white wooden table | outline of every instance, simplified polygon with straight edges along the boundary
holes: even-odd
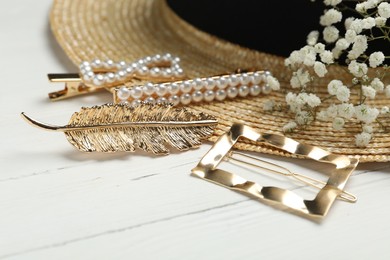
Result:
[[[354,204],[336,201],[328,216],[319,224],[278,209],[273,208],[232,191],[190,176],[190,171],[211,146],[206,143],[199,149],[163,157],[150,157],[142,153],[128,154],[83,154],[72,148],[61,133],[51,133],[32,128],[21,119],[20,112],[24,111],[42,121],[55,124],[66,124],[71,114],[83,106],[89,106],[109,102],[111,97],[106,93],[58,102],[50,102],[46,94],[63,86],[48,84],[46,74],[50,72],[73,72],[77,70],[64,55],[51,34],[48,23],[48,16],[51,0],[30,1],[15,0],[2,2],[0,10],[1,121],[0,186],[0,259],[226,259],[390,259],[390,163],[371,163],[360,165],[347,184],[347,189],[358,196],[358,202]],[[264,156],[271,160],[280,161],[294,169],[310,174],[317,166],[309,161],[293,160],[271,156]],[[290,187],[300,191],[299,184]]]

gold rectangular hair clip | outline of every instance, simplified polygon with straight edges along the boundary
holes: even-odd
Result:
[[[320,148],[298,142],[290,138],[275,134],[262,134],[247,126],[239,124],[234,124],[228,132],[221,136],[218,140],[206,154],[192,171],[193,175],[203,179],[233,190],[239,191],[251,197],[287,208],[300,215],[315,219],[320,219],[326,215],[336,198],[351,202],[355,202],[357,197],[343,190],[347,181],[351,174],[358,164],[358,160],[345,156],[333,154]],[[278,148],[293,154],[310,158],[319,162],[331,164],[334,166],[326,183],[304,175],[294,173],[283,167],[255,158],[256,161],[262,164],[256,165],[234,156],[253,159],[253,157],[233,150],[233,146],[240,139],[245,139],[257,142],[261,142]],[[260,168],[275,168],[271,172],[285,175],[296,179],[306,184],[320,189],[315,198],[311,200],[306,200],[292,191],[276,187],[264,187],[257,183],[245,179],[233,173],[218,168],[220,164],[224,160],[232,160],[252,166]]]

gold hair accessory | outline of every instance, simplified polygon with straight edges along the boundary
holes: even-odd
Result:
[[[123,102],[130,102],[134,105],[138,104],[142,101],[149,103],[164,103],[168,102],[174,105],[186,105],[192,102],[199,102],[204,101],[209,102],[215,100],[222,101],[227,98],[232,99],[236,97],[257,96],[261,94],[268,94],[279,85],[269,71],[257,71],[253,72],[241,73],[186,80],[172,82],[166,82],[159,84],[148,83],[143,85],[129,87],[125,86],[118,87],[114,89],[114,102],[118,103]]]
[[[51,100],[57,100],[97,91],[103,89],[108,89],[125,84],[132,85],[131,81],[137,82],[146,80],[153,82],[161,82],[174,81],[185,78],[183,70],[180,66],[180,59],[169,54],[149,56],[128,64],[125,61],[115,62],[111,60],[103,61],[96,59],[91,62],[84,61],[80,65],[80,70],[79,74],[75,73],[65,74],[48,74],[49,82],[65,82],[65,89],[48,94]]]
[[[206,154],[192,171],[193,175],[220,185],[227,188],[238,191],[266,202],[276,203],[277,205],[289,208],[296,213],[313,218],[321,218],[325,216],[336,198],[339,198],[351,202],[355,202],[357,197],[343,190],[346,183],[351,174],[358,164],[358,160],[340,155],[335,155],[320,148],[305,144],[300,143],[292,139],[280,135],[272,134],[262,134],[247,126],[239,124],[234,124],[228,132],[221,136],[218,140]],[[247,159],[253,160],[253,157],[238,152],[232,151],[233,145],[241,138],[245,138],[256,142],[260,142],[297,155],[313,159],[317,161],[331,164],[335,166],[326,183],[316,180],[310,177],[291,172],[283,167],[255,158],[255,161],[263,164],[259,165],[249,162]],[[245,179],[237,175],[217,168],[223,159],[237,161],[252,166],[263,169],[265,168],[270,169],[268,171],[293,177],[304,183],[314,186],[320,190],[313,200],[305,200],[295,193],[291,191],[276,187],[263,187],[256,183]],[[237,155],[242,156],[245,160],[236,158]]]
[[[82,108],[80,112],[73,113],[68,125],[64,126],[56,126],[44,124],[34,120],[23,113],[21,114],[23,118],[36,127],[52,131],[57,131],[64,132],[69,142],[79,150],[86,152],[114,152],[121,151],[132,152],[139,149],[159,155],[170,154],[166,144],[167,144],[181,151],[197,147],[201,145],[201,140],[205,139],[211,135],[217,123],[216,119],[204,113],[196,113],[184,108],[174,108],[168,104],[160,104],[156,105],[146,104],[142,104],[136,107],[132,107],[126,104],[107,104],[100,106],[96,106],[89,108]]]

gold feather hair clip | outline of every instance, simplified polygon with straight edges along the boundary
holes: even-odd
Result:
[[[153,82],[157,83],[162,82],[176,81],[185,78],[183,70],[180,65],[180,58],[171,55],[168,53],[162,55],[158,54],[153,56],[148,56],[130,63],[123,61],[115,62],[111,60],[104,61],[97,59],[90,61],[85,61],[80,64],[79,69],[79,73],[53,74],[48,74],[49,82],[65,82],[65,89],[49,93],[49,98],[54,101],[93,92],[99,91],[104,89],[111,91],[110,89],[124,84],[130,85],[144,81]]]
[[[167,144],[181,151],[197,147],[201,145],[201,140],[207,139],[213,132],[217,122],[215,118],[209,115],[202,113],[196,113],[184,108],[175,108],[170,104],[147,104],[143,103],[136,107],[133,107],[127,104],[108,104],[86,108],[82,108],[80,112],[74,113],[67,126],[55,126],[42,123],[35,120],[22,113],[22,117],[34,126],[46,130],[64,132],[69,142],[80,151],[87,152],[115,152],[120,151],[133,152],[137,149],[139,149],[159,155],[165,155],[170,153]]]

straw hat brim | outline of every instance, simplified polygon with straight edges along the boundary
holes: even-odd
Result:
[[[77,65],[84,61],[90,61],[96,58],[102,59],[123,60],[130,62],[145,56],[166,53],[170,53],[181,58],[181,64],[187,76],[192,77],[203,77],[233,72],[239,68],[248,69],[270,70],[279,80],[282,88],[288,88],[289,74],[284,65],[284,58],[244,48],[220,39],[199,30],[184,21],[173,12],[164,0],[55,0],[51,12],[50,22],[52,30],[57,40],[71,60]],[[284,96],[283,92],[274,92],[265,96],[242,98],[220,102],[203,103],[196,105],[189,105],[191,109],[204,112],[216,116],[219,122],[218,126],[210,141],[216,141],[219,136],[226,132],[233,122],[241,122],[263,132],[282,134],[282,127],[292,119],[292,114],[284,112],[264,112],[263,107],[264,101],[270,98],[283,102]],[[384,161],[390,161],[390,136],[382,131],[377,131],[368,147],[360,148],[355,146],[355,135],[361,132],[361,127],[356,124],[349,124],[341,131],[335,131],[330,123],[317,121],[311,125],[299,131],[285,135],[308,144],[322,147],[336,154],[341,154],[359,158],[361,162]],[[235,146],[239,149],[286,156],[292,156],[291,154],[264,144],[251,142],[243,140]],[[331,72],[334,77],[338,76],[341,70],[335,70]],[[379,99],[375,102],[386,104],[385,100]]]

